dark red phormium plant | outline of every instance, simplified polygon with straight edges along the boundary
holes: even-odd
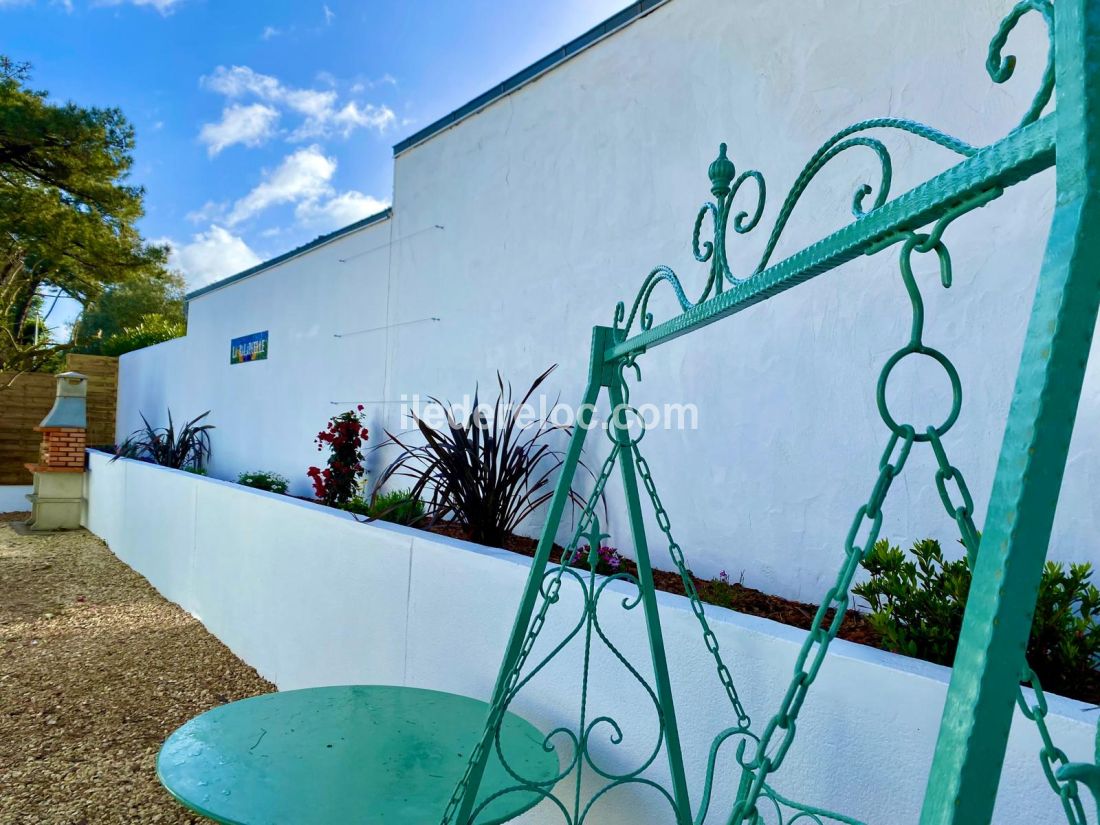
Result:
[[[350,410],[331,418],[325,428],[317,434],[315,441],[318,451],[329,450],[326,468],[313,466],[308,469],[307,474],[312,481],[316,498],[325,504],[339,506],[347,503],[358,494],[364,471],[362,449],[368,438],[369,433],[362,420],[363,405],[359,405],[355,411]]]
[[[424,443],[414,443],[407,432],[397,435],[386,433],[390,439],[381,446],[396,445],[401,453],[382,471],[375,487],[376,494],[389,481],[411,479],[410,499],[423,502],[428,525],[449,521],[465,530],[471,541],[502,548],[505,540],[527,518],[551,498],[565,452],[553,448],[571,434],[572,427],[555,424],[549,417],[524,424],[522,414],[535,392],[553,370],[553,366],[540,374],[516,403],[511,386],[497,373],[498,394],[489,411],[483,410],[475,391],[472,411],[457,419],[448,406],[432,398],[446,413],[446,426],[436,429],[414,414],[413,420]],[[570,503],[583,507],[586,500],[571,488],[569,494]]]

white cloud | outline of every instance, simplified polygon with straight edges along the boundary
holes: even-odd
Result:
[[[269,105],[279,106],[302,116],[302,122],[290,132],[287,139],[293,142],[327,137],[336,134],[347,138],[356,128],[370,128],[382,133],[396,122],[394,114],[387,106],[349,101],[338,109],[339,95],[334,89],[291,88],[283,84],[275,77],[257,72],[246,66],[218,66],[211,74],[203,77],[200,82],[203,87],[232,99],[253,97]],[[328,83],[336,79],[328,78],[321,81]]]
[[[330,182],[336,170],[336,159],[325,156],[319,146],[315,145],[299,150],[283,159],[282,163],[275,169],[264,173],[263,181],[233,205],[227,220],[228,225],[233,226],[275,205],[286,203],[298,203],[318,200],[332,193]]]
[[[187,220],[194,223],[217,222],[223,221],[227,208],[227,204],[223,202],[206,201],[203,206],[196,210],[189,212],[186,216]]]
[[[276,78],[256,72],[247,66],[235,66],[228,68],[219,65],[212,74],[201,78],[200,83],[206,88],[229,97],[238,97],[251,93],[268,100],[278,100],[282,86]]]
[[[28,5],[34,2],[34,0],[0,0],[0,9],[5,8],[12,8],[25,5]]]
[[[261,39],[266,41],[280,35],[281,31],[276,27],[269,25],[265,26],[261,34]]]
[[[350,86],[349,91],[353,94],[360,94],[370,89],[374,89],[383,86],[391,86],[395,88],[398,86],[398,81],[394,76],[385,72],[382,76],[376,79],[359,79]]]
[[[164,16],[171,14],[185,0],[96,0],[95,5],[106,6],[116,6],[128,3],[138,7],[150,7],[154,9]]]
[[[327,231],[347,225],[379,212],[389,206],[388,202],[354,190],[351,190],[331,197],[324,201],[316,200],[302,202],[295,209],[295,217],[308,227],[322,231]]]
[[[333,122],[342,129],[342,135],[347,136],[355,127],[364,127],[373,128],[381,133],[394,124],[396,118],[394,112],[385,105],[377,106],[366,104],[361,107],[354,102],[348,102],[333,118]]]
[[[389,202],[355,190],[339,192],[331,185],[337,169],[337,160],[325,154],[319,145],[311,145],[284,157],[276,168],[263,171],[261,181],[246,194],[231,205],[210,201],[187,215],[188,220],[234,228],[275,206],[293,204],[296,222],[312,230],[325,231],[349,224],[385,209]],[[260,233],[265,237],[275,232],[269,228]]]
[[[259,146],[268,140],[273,133],[280,116],[278,110],[260,103],[255,103],[247,106],[238,104],[231,105],[223,110],[221,122],[204,124],[200,132],[199,139],[208,146],[208,155],[214,156],[224,149],[235,144],[241,144],[251,147]]]
[[[189,243],[179,244],[165,238],[157,242],[168,243],[170,250],[170,266],[180,271],[184,276],[190,289],[195,289],[254,266],[261,262],[261,258],[251,249],[243,239],[218,225],[212,225],[208,231],[194,235]]]
[[[326,25],[331,25],[336,16],[334,12],[330,8],[327,4],[323,4],[323,9],[325,20]]]
[[[299,89],[285,89],[281,99],[292,109],[308,117],[307,122],[312,121],[322,124],[332,116],[337,99],[337,92],[329,90]]]

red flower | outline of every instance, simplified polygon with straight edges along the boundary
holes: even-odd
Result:
[[[318,452],[328,452],[326,469],[311,467],[308,474],[313,481],[317,498],[328,504],[340,504],[355,495],[358,479],[364,474],[362,445],[369,439],[369,431],[363,424],[361,414],[365,408],[361,403],[356,410],[349,410],[330,418],[323,430],[317,433],[315,440]]]

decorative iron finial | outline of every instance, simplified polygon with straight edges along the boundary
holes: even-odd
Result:
[[[717,198],[723,198],[730,192],[730,185],[736,173],[735,165],[727,158],[727,143],[720,143],[719,156],[711,163],[708,169],[708,174],[712,184],[711,192]]]
[[[588,540],[589,545],[588,562],[590,567],[594,572],[599,561],[599,548],[602,546],[603,538],[609,538],[609,534],[601,532],[601,526],[597,516],[593,514],[590,528],[581,535]]]

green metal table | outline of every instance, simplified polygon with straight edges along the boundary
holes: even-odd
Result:
[[[437,691],[391,686],[338,686],[272,693],[220,706],[189,721],[168,738],[158,755],[157,770],[161,782],[182,805],[218,822],[239,825],[272,825],[276,823],[390,823],[398,825],[421,825],[438,821],[465,769],[471,751],[480,738],[490,708],[482,701]],[[542,781],[552,780],[560,770],[556,752],[544,748],[544,735],[521,717],[508,713],[502,726],[501,745],[511,767],[523,776]],[[484,821],[498,823],[513,818],[534,806],[542,797],[528,790],[516,790],[494,800],[483,813]],[[493,755],[481,786],[481,799],[518,784]]]

